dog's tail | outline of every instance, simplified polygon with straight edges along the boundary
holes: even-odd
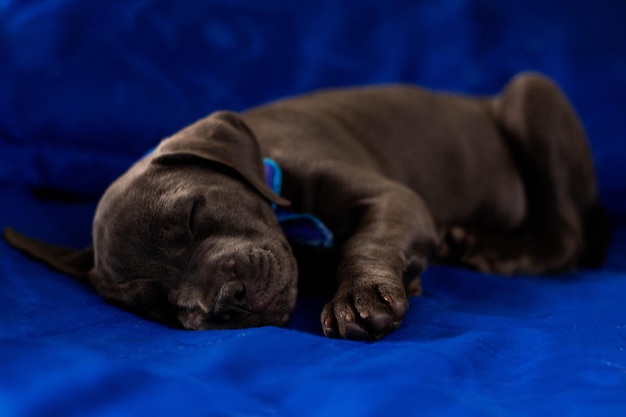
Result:
[[[599,268],[605,262],[606,254],[612,236],[611,229],[612,229],[610,219],[606,211],[600,202],[597,201],[592,204],[584,215],[583,221],[584,233],[584,241],[585,247],[581,257],[580,257],[578,266],[582,268]]]

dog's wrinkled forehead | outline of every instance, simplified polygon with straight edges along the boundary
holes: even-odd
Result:
[[[128,239],[133,235],[145,235],[148,231],[153,239],[157,233],[168,229],[175,225],[181,229],[185,229],[187,216],[195,201],[210,199],[218,200],[218,194],[226,179],[216,175],[209,181],[199,185],[197,179],[199,170],[187,169],[169,169],[151,165],[147,162],[141,161],[137,166],[121,177],[109,188],[100,201],[96,215],[95,224],[107,229],[119,232],[126,231]],[[219,198],[229,198],[226,196],[219,196]]]
[[[193,190],[182,181],[175,187],[166,187],[167,177],[160,180],[144,174],[138,175],[131,170],[112,185],[100,200],[94,220],[94,246],[97,256],[103,261],[105,256],[112,259],[121,259],[127,263],[134,257],[140,256],[140,252],[157,252],[163,241],[169,240],[173,242],[181,240],[175,236],[177,229],[182,238],[184,228],[176,224],[185,222],[182,217],[188,201],[192,198]]]
[[[192,251],[198,240],[218,239],[224,232],[233,235],[254,232],[262,233],[262,228],[276,223],[270,204],[244,183],[228,174],[204,167],[198,167],[191,165],[165,166],[146,159],[139,162],[109,188],[101,200],[94,221],[94,245],[97,260],[108,263],[110,268],[128,270],[136,260],[138,265],[132,268],[137,275],[148,274],[147,266],[138,264],[145,258],[168,260],[170,265],[182,261],[186,255],[184,251]],[[251,227],[249,217],[259,220]],[[113,263],[121,265],[115,268]],[[260,230],[249,230],[256,227]]]

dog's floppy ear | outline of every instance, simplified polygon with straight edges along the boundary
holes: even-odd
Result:
[[[242,177],[258,192],[267,199],[279,205],[288,206],[290,202],[276,194],[266,183],[265,174],[260,146],[252,132],[237,113],[226,111],[218,111],[184,129],[161,143],[154,153],[154,162],[159,163],[164,163],[194,159],[199,159],[216,163],[234,171]]]
[[[167,302],[167,293],[159,284],[148,280],[138,280],[126,282],[111,282],[105,279],[101,279],[95,272],[94,265],[94,251],[92,246],[82,250],[77,250],[48,244],[21,234],[10,228],[5,228],[2,235],[10,245],[57,271],[73,277],[79,281],[90,286],[107,301],[126,309],[146,318],[163,322],[173,327],[180,327],[175,318],[175,312]]]
[[[10,228],[5,228],[3,232],[3,236],[8,243],[13,247],[25,253],[29,256],[60,272],[71,276],[82,282],[89,284],[89,280],[88,275],[94,266],[94,252],[92,246],[83,250],[79,250],[58,246],[51,245],[23,235]]]

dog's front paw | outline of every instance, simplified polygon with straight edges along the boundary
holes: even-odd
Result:
[[[328,337],[342,338],[360,340],[374,340],[382,337],[399,326],[408,308],[408,303],[405,291],[401,285],[382,283],[374,283],[363,285],[356,285],[348,289],[340,289],[331,302],[327,303],[322,312],[321,318],[324,334]]]

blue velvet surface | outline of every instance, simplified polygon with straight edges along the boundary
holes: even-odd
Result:
[[[97,198],[111,180],[160,139],[215,109],[239,110],[268,100],[321,87],[403,81],[440,89],[479,94],[495,93],[514,72],[529,69],[543,71],[559,83],[576,106],[588,132],[597,166],[601,195],[617,227],[606,265],[599,271],[583,271],[550,278],[506,278],[435,266],[424,275],[425,296],[411,299],[405,324],[381,342],[365,343],[326,339],[320,335],[319,314],[324,299],[302,299],[288,327],[196,332],[174,331],[107,305],[85,287],[30,260],[0,242],[0,416],[95,416],[154,415],[217,416],[356,416],[407,415],[451,416],[626,415],[626,94],[626,3],[620,0],[573,1],[429,0],[417,2],[384,0],[348,1],[209,0],[201,2],[146,1],[0,0],[0,221],[24,232],[55,243],[79,247],[89,244],[91,219]],[[49,200],[33,189],[57,189],[73,197],[65,201]]]

